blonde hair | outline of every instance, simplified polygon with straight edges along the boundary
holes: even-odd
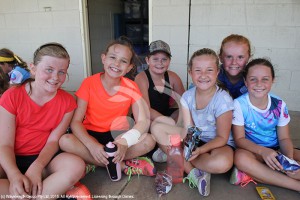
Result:
[[[194,52],[189,61],[188,66],[190,70],[192,69],[193,59],[198,56],[207,55],[209,55],[215,58],[216,61],[215,62],[218,69],[219,69],[219,59],[215,51],[211,49],[207,48],[204,48],[200,49]]]

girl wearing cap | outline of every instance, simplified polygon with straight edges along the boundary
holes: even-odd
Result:
[[[143,97],[147,103],[149,107],[150,111],[150,117],[153,124],[159,122],[175,125],[178,118],[178,108],[176,108],[176,102],[184,92],[184,87],[180,78],[177,74],[169,69],[170,64],[171,60],[171,53],[169,45],[165,42],[161,40],[156,40],[151,43],[149,47],[149,54],[146,58],[146,62],[148,65],[148,69],[140,73],[136,76],[135,81],[139,87],[142,93]],[[166,161],[166,157],[162,151],[159,149],[153,154],[153,160],[157,162],[161,162]]]
[[[22,83],[29,78],[30,78],[30,72],[28,67],[26,63],[21,58],[14,54],[11,50],[4,48],[0,50],[0,66],[5,74],[6,74],[5,79],[5,80],[11,84],[17,84]]]

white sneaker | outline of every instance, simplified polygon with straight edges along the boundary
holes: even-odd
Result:
[[[211,174],[200,170],[200,169],[195,168],[193,169],[192,169],[188,175],[188,176],[183,179],[183,184],[187,179],[189,182],[189,184],[190,188],[194,188],[197,187],[200,194],[200,195],[204,196],[208,196],[210,193],[210,182]]]
[[[167,155],[159,148],[153,153],[152,158],[152,160],[159,163],[162,163],[167,161]]]

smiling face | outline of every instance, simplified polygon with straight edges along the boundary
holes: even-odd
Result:
[[[245,85],[247,86],[249,94],[250,99],[262,99],[266,100],[267,96],[271,89],[273,82],[273,78],[271,68],[267,66],[260,64],[256,64],[258,65],[251,66],[248,70],[248,72],[245,81]]]
[[[102,54],[101,57],[105,72],[108,75],[112,77],[121,77],[123,76],[131,70],[133,66],[134,65],[130,63],[133,55],[132,54],[129,48],[130,47],[128,47],[124,45],[117,44],[110,46],[106,54]]]
[[[69,64],[69,59],[63,58],[59,58],[48,56],[43,56],[38,64],[34,65],[35,64],[31,64],[31,71],[35,79],[34,83],[40,88],[41,88],[47,92],[52,93],[56,92],[61,86],[65,81]]]
[[[170,63],[171,59],[170,58],[166,53],[162,52],[158,52],[154,54],[149,56],[150,57],[146,57],[146,61],[149,67],[149,70],[154,73],[157,74],[163,74],[168,70]]]
[[[226,73],[229,78],[232,77],[240,76],[242,71],[247,63],[250,57],[249,52],[249,48],[247,44],[246,43],[238,42],[231,41],[224,44],[222,52],[222,55],[220,55],[220,59],[223,64],[224,69]]]
[[[201,55],[193,58],[189,72],[194,84],[197,88],[199,90],[205,91],[210,89],[214,87],[216,83],[219,71],[218,67],[216,63],[216,59],[214,56],[210,55]]]

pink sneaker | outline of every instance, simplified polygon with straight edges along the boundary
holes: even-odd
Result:
[[[137,175],[154,176],[156,173],[156,169],[153,163],[150,158],[144,157],[137,157],[137,158],[125,161],[125,165],[128,166],[124,169],[124,173],[129,176],[129,181],[130,179],[131,175]]]
[[[242,185],[240,186],[245,187],[248,183],[253,182],[255,184],[257,184],[252,178],[243,172],[239,170],[235,167],[234,168],[231,175],[230,179],[230,183],[236,185]]]

